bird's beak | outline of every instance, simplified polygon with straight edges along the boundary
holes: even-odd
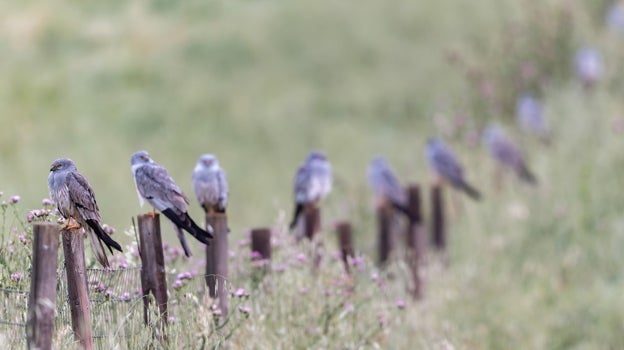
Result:
[[[50,169],[50,171],[54,171],[54,170],[58,169],[58,165],[52,165]]]

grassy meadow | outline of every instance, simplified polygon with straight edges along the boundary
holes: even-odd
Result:
[[[171,348],[293,349],[379,348],[388,349],[624,349],[624,254],[624,196],[619,175],[624,169],[624,36],[609,30],[603,21],[610,1],[397,1],[115,1],[81,3],[18,1],[0,3],[0,181],[1,201],[20,194],[20,203],[3,207],[3,242],[16,241],[14,227],[31,235],[29,223],[19,222],[47,196],[47,177],[54,158],[71,157],[93,186],[104,222],[118,229],[114,237],[127,247],[126,259],[133,263],[131,217],[151,208],[139,207],[129,165],[130,154],[142,148],[166,168],[191,199],[190,215],[202,221],[190,184],[191,171],[201,153],[215,153],[227,172],[230,188],[229,220],[232,251],[231,290],[244,289],[246,296],[233,298],[231,323],[217,330],[207,305],[192,293],[191,285],[171,290],[173,301],[182,299],[170,331]],[[412,301],[407,290],[408,270],[398,258],[383,271],[375,267],[375,220],[372,197],[366,178],[366,168],[373,155],[383,154],[402,181],[429,185],[432,179],[423,153],[428,136],[442,135],[463,162],[469,180],[485,194],[479,204],[449,190],[449,246],[446,258],[430,253],[424,271],[426,283],[424,300]],[[308,244],[296,246],[283,229],[292,211],[292,187],[295,170],[310,149],[322,149],[334,166],[335,189],[322,205],[326,256],[318,276],[311,274],[306,258]],[[523,148],[540,183],[533,189],[506,173],[500,186],[495,186],[495,168],[480,140],[481,127],[491,120],[501,122]],[[547,146],[516,128],[514,110],[516,96],[530,90],[542,99],[553,137]],[[273,272],[260,283],[247,258],[246,232],[251,227],[277,226]],[[354,291],[349,293],[336,252],[333,222],[351,220],[359,259],[353,277]],[[116,316],[102,348],[143,348],[151,337],[140,321]],[[603,77],[592,90],[583,89],[573,73],[574,52],[586,44],[601,50],[604,65]],[[28,248],[9,251],[5,245],[0,270],[0,285],[28,290],[28,284],[9,278],[14,273],[29,273]],[[198,262],[176,259],[169,272],[199,271]],[[24,345],[11,327],[0,325],[0,335],[16,346]],[[57,325],[56,346],[68,346],[70,327]],[[169,223],[162,222],[165,241],[178,245]],[[124,328],[132,329],[133,338],[115,337]],[[201,257],[200,246],[191,242],[196,257]]]

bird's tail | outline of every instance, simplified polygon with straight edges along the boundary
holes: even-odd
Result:
[[[87,220],[87,223],[91,230],[86,230],[90,243],[92,250],[96,257],[99,263],[104,267],[110,267],[107,257],[104,245],[105,244],[110,251],[112,255],[113,253],[112,247],[119,251],[123,253],[121,246],[109,236],[99,224],[96,220]]]
[[[174,223],[178,227],[187,231],[188,232],[199,241],[209,246],[209,239],[213,238],[212,233],[213,229],[209,224],[206,231],[196,224],[186,212],[179,216],[170,208],[165,209],[161,212]]]
[[[297,223],[298,219],[300,215],[303,210],[303,204],[299,203],[296,203],[296,204],[292,220],[289,226],[289,229],[292,230],[294,229]]]
[[[519,177],[519,178],[532,185],[537,185],[537,180],[533,173],[527,168],[525,164],[523,164],[517,169],[517,173]]]
[[[399,211],[403,214],[406,215],[410,222],[414,222],[418,219],[414,213],[410,210],[410,208],[400,203],[395,202],[391,202],[391,204],[395,209]]]
[[[96,220],[87,220],[87,223],[100,240],[104,242],[112,254],[113,252],[112,247],[120,252],[123,252],[121,246],[109,236],[99,224]]]
[[[87,230],[87,234],[91,247],[91,249],[97,260],[103,268],[109,268],[110,266],[106,253],[104,246],[96,234],[96,233],[90,230]]]
[[[181,228],[175,225],[174,224],[174,229],[182,246],[183,249],[186,257],[191,257],[192,253],[189,247],[184,234]]]
[[[457,187],[463,191],[470,197],[475,200],[480,200],[481,198],[481,194],[473,187],[466,182],[465,181],[461,181],[458,185]]]

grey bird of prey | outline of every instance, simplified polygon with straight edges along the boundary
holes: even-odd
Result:
[[[529,93],[521,95],[517,100],[516,107],[516,116],[519,126],[528,133],[532,134],[544,142],[548,142],[550,137],[550,131],[544,113],[543,107],[541,101]]]
[[[322,152],[318,151],[311,151],[308,155],[304,162],[301,164],[296,173],[294,186],[295,208],[293,218],[289,226],[291,230],[296,226],[298,219],[305,205],[317,202],[324,198],[331,192],[333,179],[332,174],[332,167]]]
[[[199,203],[204,209],[206,213],[225,213],[228,200],[228,185],[225,172],[220,166],[216,157],[211,154],[203,154],[198,160],[193,172],[192,179],[193,188]]]
[[[590,88],[601,78],[603,67],[601,55],[599,51],[592,47],[583,47],[576,52],[575,59],[575,67],[576,73],[585,88]]]
[[[427,142],[426,151],[426,155],[429,165],[439,178],[449,183],[455,188],[461,190],[473,199],[479,200],[481,196],[479,192],[475,188],[468,184],[464,178],[464,174],[463,169],[453,154],[439,138],[429,138]]]
[[[62,158],[54,161],[51,166],[48,178],[48,185],[51,199],[56,203],[59,212],[67,221],[67,225],[62,229],[76,229],[82,227],[87,234],[93,251],[98,261],[103,267],[110,267],[107,257],[104,245],[113,253],[113,248],[122,252],[121,246],[110,237],[100,225],[101,218],[92,188],[84,176],[79,173],[73,161],[66,158]],[[72,225],[72,219],[76,224]]]
[[[412,215],[407,205],[407,196],[399,181],[390,168],[384,157],[380,156],[376,156],[370,162],[367,173],[369,183],[375,195],[376,201],[378,206],[382,206],[387,203],[404,214],[411,219]]]
[[[187,257],[191,257],[191,253],[182,230],[186,230],[188,232],[199,241],[207,245],[212,237],[212,227],[208,226],[206,231],[201,228],[192,220],[187,211],[188,199],[171,177],[166,169],[151,159],[149,155],[146,151],[138,151],[131,156],[131,168],[134,178],[140,204],[142,207],[145,199],[156,209],[162,213],[173,222],[178,237]]]
[[[533,185],[537,184],[536,178],[528,168],[522,153],[518,148],[506,135],[501,127],[495,124],[490,124],[485,130],[483,136],[483,141],[489,152],[493,158],[505,167],[514,171],[519,178]]]

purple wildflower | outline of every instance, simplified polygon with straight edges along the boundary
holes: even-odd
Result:
[[[235,292],[234,295],[237,297],[241,298],[247,295],[246,290],[242,288],[238,288]]]
[[[21,197],[19,195],[15,195],[10,198],[11,203],[16,204],[20,201]]]
[[[180,289],[183,285],[183,284],[182,280],[178,279],[176,279],[172,285],[173,288],[177,290],[178,289]]]
[[[239,306],[239,311],[245,315],[249,315],[251,311],[249,307],[245,306]]]

